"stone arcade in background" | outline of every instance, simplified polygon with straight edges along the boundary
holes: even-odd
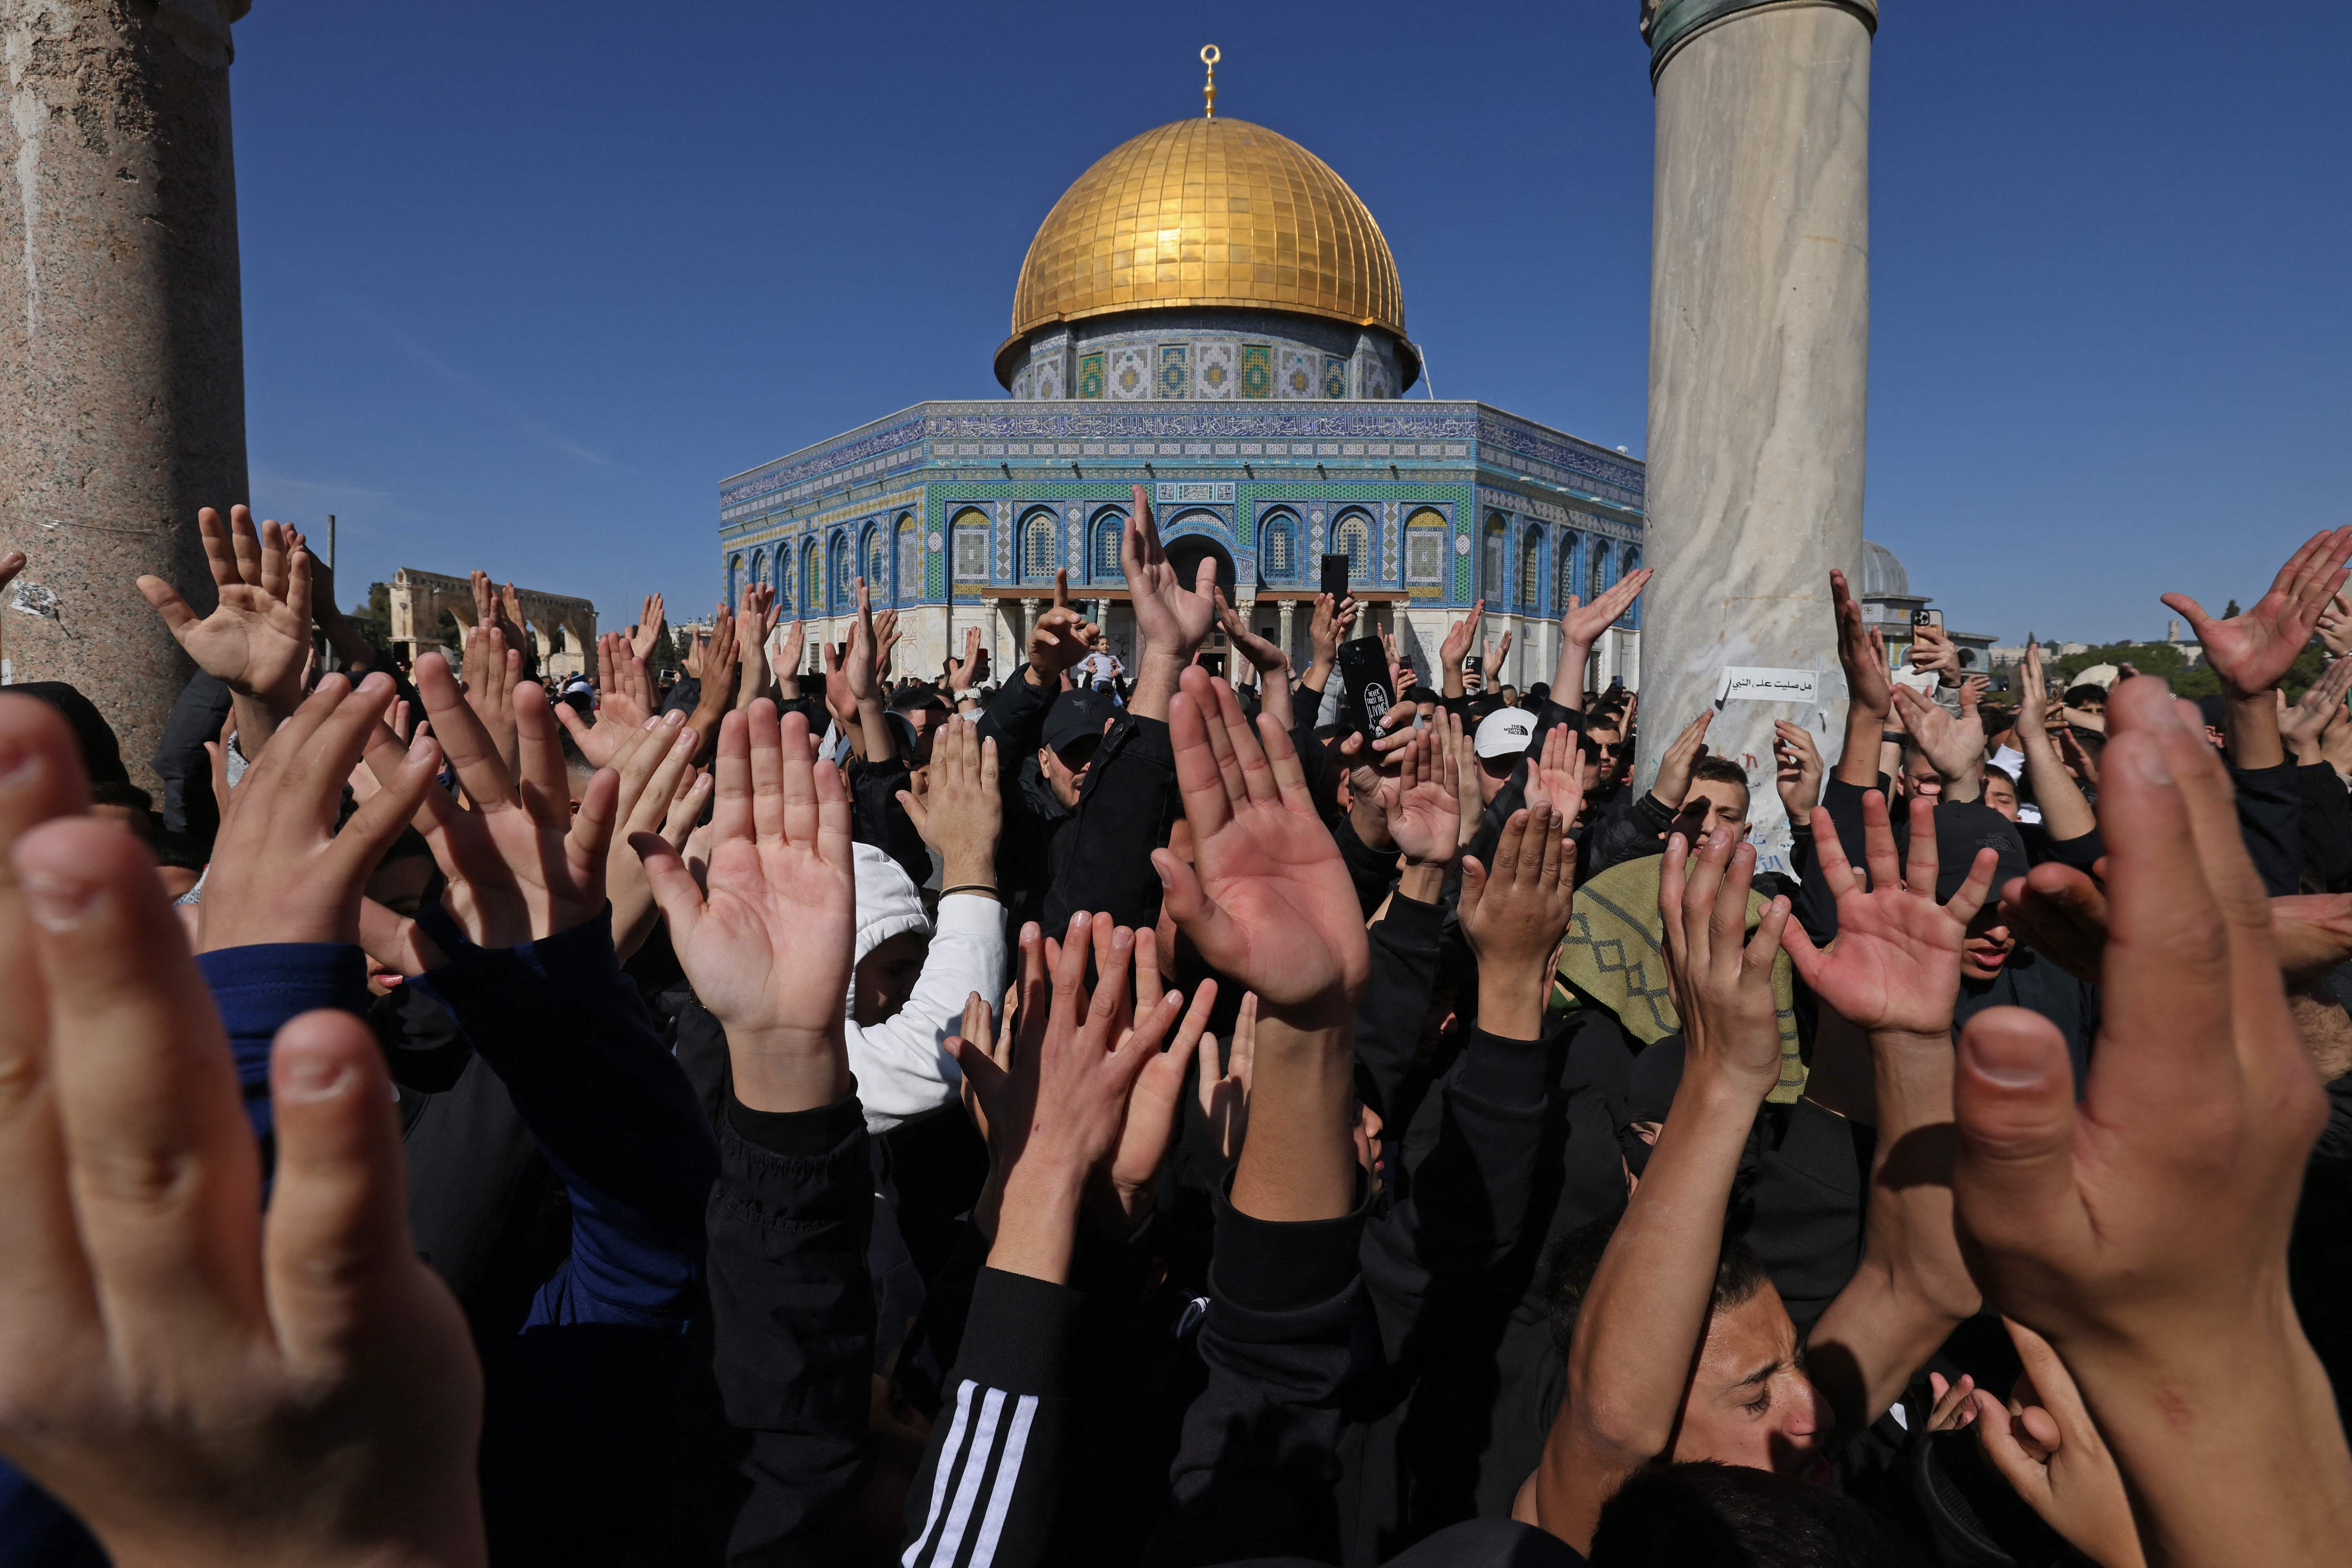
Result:
[[[391,651],[404,664],[419,654],[438,648],[458,664],[465,629],[474,624],[474,601],[470,579],[403,568],[396,573],[389,587]],[[517,587],[523,625],[533,639],[542,672],[550,677],[594,676],[598,616],[592,601]]]
[[[1045,218],[1018,275],[1010,334],[993,361],[1011,402],[925,402],[722,481],[719,535],[730,598],[748,581],[773,584],[788,616],[818,622],[810,638],[837,637],[859,574],[909,630],[905,668],[932,676],[967,626],[983,627],[1001,673],[1009,670],[1061,567],[1076,598],[1130,663],[1137,649],[1118,543],[1136,482],[1150,485],[1163,537],[1180,565],[1208,554],[1250,625],[1290,650],[1302,670],[1322,554],[1348,554],[1356,595],[1431,679],[1446,625],[1483,595],[1489,636],[1517,630],[1504,678],[1523,684],[1550,677],[1562,596],[1592,594],[1642,563],[1643,478],[1639,461],[1476,402],[1402,398],[1422,375],[1392,257],[1371,214],[1336,173],[1303,147],[1264,127],[1210,115],[1149,131],[1108,153],[1070,186]],[[1638,677],[1637,616],[1630,615],[1596,652],[1598,679]]]

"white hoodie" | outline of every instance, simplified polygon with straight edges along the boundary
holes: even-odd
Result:
[[[997,1006],[1003,995],[1006,958],[1003,905],[986,897],[964,894],[943,898],[927,959],[912,994],[900,1011],[878,1025],[861,1028],[851,1016],[845,1026],[848,1056],[869,1131],[883,1132],[911,1118],[958,1102],[961,1071],[945,1047],[946,1039],[959,1032],[964,1002],[975,991]],[[854,846],[857,913],[854,962],[861,962],[885,941],[901,933],[932,930],[917,889],[902,868],[880,849],[860,842]]]

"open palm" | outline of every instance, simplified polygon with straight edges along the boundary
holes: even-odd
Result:
[[[1296,754],[1278,726],[1267,726],[1264,747],[1244,721],[1231,689],[1194,668],[1185,670],[1169,718],[1179,780],[1195,847],[1191,866],[1165,849],[1153,858],[1168,885],[1168,910],[1210,963],[1223,975],[1277,1008],[1351,998],[1363,985],[1370,963],[1361,911],[1337,846],[1315,813]]]
[[[712,826],[715,838],[701,889],[678,855],[649,835],[635,836],[682,966],[700,1000],[727,1028],[731,1043],[751,1048],[762,1040],[814,1046],[840,1035],[849,982],[856,921],[854,858],[846,793],[834,767],[815,764],[804,719],[796,712],[779,722],[773,704],[763,699],[723,720],[718,749]]]
[[[2162,595],[2160,601],[2188,619],[2217,675],[2232,692],[2244,696],[2277,685],[2311,638],[2320,617],[2347,580],[2346,562],[2352,557],[2352,526],[2315,533],[2280,569],[2267,593],[2243,614],[2220,621],[2209,616],[2194,598],[2178,593]]]
[[[1822,874],[1836,893],[1838,934],[1828,949],[1818,949],[1794,921],[1783,932],[1783,944],[1804,984],[1847,1021],[1864,1029],[1931,1035],[1949,1033],[1958,984],[1960,961],[1968,927],[1989,895],[1998,851],[1980,849],[1967,881],[1945,905],[1933,898],[1938,871],[1932,805],[1924,800],[1914,803],[1908,869],[1899,873],[1884,796],[1874,790],[1864,801],[1866,853],[1875,887],[1867,891],[1845,858],[1827,811],[1816,809],[1814,820]]]
[[[273,520],[256,527],[247,508],[236,506],[226,527],[213,508],[200,510],[198,524],[218,596],[215,610],[200,619],[172,584],[148,575],[137,584],[198,668],[246,696],[295,696],[311,646],[311,573],[308,552],[289,548],[285,531]]]

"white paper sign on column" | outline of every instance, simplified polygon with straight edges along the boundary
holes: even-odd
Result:
[[[1818,673],[1806,669],[1737,667],[1723,668],[1714,705],[1719,710],[1731,700],[1762,700],[1810,705],[1818,701]]]

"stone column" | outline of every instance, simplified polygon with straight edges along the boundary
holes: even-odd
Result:
[[[1752,817],[1772,864],[1788,839],[1773,781],[1769,737],[1776,717],[1805,722],[1832,764],[1844,707],[1827,577],[1832,566],[1858,573],[1864,495],[1868,310],[1868,82],[1876,0],[1643,0],[1643,29],[1653,48],[1656,113],[1645,563],[1658,569],[1643,604],[1643,697],[1636,780],[1646,788],[1676,731],[1714,700],[1725,666],[1810,669],[1818,675],[1818,704],[1730,702],[1710,726],[1709,751],[1742,761],[1750,773]]]
[[[1279,643],[1285,654],[1293,659],[1294,665],[1297,664],[1297,657],[1294,647],[1295,624],[1295,600],[1284,599],[1278,604],[1278,623]],[[1297,673],[1304,674],[1303,666]]]
[[[229,93],[230,26],[251,4],[245,0],[0,0],[0,56],[5,56],[11,107],[0,137],[9,174],[0,203],[0,379],[10,399],[0,431],[0,550],[23,549],[30,562],[8,596],[6,652],[13,680],[68,680],[89,696],[115,728],[133,779],[153,787],[150,765],[167,711],[191,668],[133,582],[142,573],[167,578],[204,614],[215,598],[194,520],[200,505],[226,509],[247,499],[239,274]]]

